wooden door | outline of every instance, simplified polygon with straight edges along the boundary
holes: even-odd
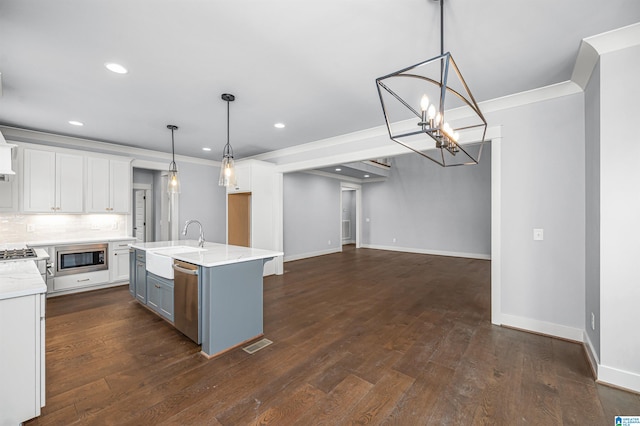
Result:
[[[251,247],[251,193],[239,193],[235,194],[228,194],[228,244],[247,247]]]

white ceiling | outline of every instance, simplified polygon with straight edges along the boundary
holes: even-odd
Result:
[[[225,91],[237,96],[231,107],[231,142],[237,159],[384,124],[374,79],[439,54],[439,5],[432,0],[325,0],[318,2],[294,0],[91,0],[0,0],[0,71],[3,80],[0,101],[0,124],[38,130],[169,152],[172,144],[167,124],[180,126],[175,135],[177,154],[219,160],[226,140],[226,103],[219,98]],[[542,0],[525,2],[510,0],[445,0],[445,50],[451,51],[476,99],[482,101],[569,80],[581,39],[640,21],[640,0]],[[119,62],[129,69],[127,76],[114,74],[104,68],[104,62]],[[84,127],[69,126],[68,120],[82,120]],[[274,129],[275,122],[286,122],[286,129]],[[214,149],[209,153],[201,151],[204,146]]]

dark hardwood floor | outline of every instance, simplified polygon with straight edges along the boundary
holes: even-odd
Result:
[[[42,415],[27,424],[234,425],[257,424],[286,425],[392,424],[397,425],[523,424],[544,425],[610,425],[615,415],[640,415],[640,396],[594,383],[581,345],[490,325],[490,262],[362,249],[347,248],[344,253],[285,263],[285,274],[264,279],[264,336],[275,343],[250,356],[239,348],[211,361],[199,356],[199,347],[131,298],[126,286],[47,300],[47,403]]]

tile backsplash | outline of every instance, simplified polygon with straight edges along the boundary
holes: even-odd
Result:
[[[0,214],[0,243],[16,243],[58,240],[65,240],[121,237],[129,235],[127,221],[128,215],[106,214],[85,215],[41,214]]]

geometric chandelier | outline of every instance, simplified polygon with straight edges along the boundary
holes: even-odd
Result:
[[[443,0],[440,0],[440,55],[376,79],[377,88],[389,136],[394,141],[444,167],[479,164],[486,133],[487,123],[456,64],[450,52],[444,52],[444,19]],[[467,144],[459,143],[460,131],[481,128],[482,140]],[[461,118],[456,127],[452,127],[444,115],[456,109],[456,116]]]

